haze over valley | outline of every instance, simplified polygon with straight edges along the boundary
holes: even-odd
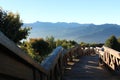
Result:
[[[85,42],[94,43],[92,42],[100,43],[104,43],[106,39],[112,35],[116,35],[114,36],[119,37],[120,33],[120,25],[114,24],[103,24],[99,25],[91,24],[85,24],[73,23],[59,22],[55,23],[49,22],[42,22],[36,21],[38,22],[30,23],[25,23],[24,26],[28,26],[32,27],[31,32],[29,36],[29,38],[46,38],[48,35],[48,37],[52,36],[56,39],[61,39],[74,40],[78,42]]]

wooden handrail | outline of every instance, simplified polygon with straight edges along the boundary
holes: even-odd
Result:
[[[62,72],[61,74],[62,68],[62,60],[63,52],[63,48],[60,46],[56,48],[46,59],[42,61],[41,66],[44,67],[44,68],[47,72],[48,74],[47,75],[48,79],[53,80],[58,80],[59,79],[60,80],[62,76]]]
[[[46,70],[50,71],[49,70],[54,67],[62,53],[63,48],[60,46],[61,47],[57,47],[46,59],[42,61],[41,66],[43,66]]]
[[[110,53],[108,54],[114,55],[112,56],[116,57],[120,59],[120,52],[110,48],[103,46],[104,50],[105,51]]]
[[[64,71],[67,65],[68,61],[73,61],[73,59],[80,56],[87,55],[95,54],[94,48],[89,48],[91,47],[85,48],[83,48],[78,45],[68,50],[65,49],[60,46],[55,49],[54,50],[45,60],[43,60],[41,64],[36,63],[31,57],[30,57],[13,42],[6,37],[1,31],[0,34],[0,59],[1,63],[0,70],[0,80],[4,79],[11,80],[43,80],[62,80],[62,77],[64,73]]]
[[[120,69],[120,52],[117,51],[113,49],[109,48],[105,46],[101,47],[103,48],[97,48],[96,50],[99,54],[100,60],[102,60],[103,65],[104,63],[110,67],[111,69],[115,71],[119,69],[118,68]],[[98,49],[99,49],[99,50],[98,51]]]
[[[13,79],[20,79],[31,80],[35,80],[36,78],[36,76],[37,74],[42,75],[46,75],[47,73],[47,71],[37,63],[22,50],[17,46],[16,45],[15,43],[10,40],[1,32],[0,33],[0,61],[2,62],[0,66],[0,75],[3,75],[1,76],[0,76],[0,80],[4,78],[6,78],[9,80],[9,79],[8,78],[12,78],[10,80]],[[15,70],[11,68],[15,68],[17,70]],[[27,76],[30,75],[30,77]],[[26,73],[29,72],[31,73]],[[24,70],[25,68],[25,72]]]
[[[1,45],[13,52],[13,53],[10,54],[15,54],[15,55],[20,57],[20,58],[24,60],[28,63],[32,65],[34,66],[32,67],[34,67],[46,74],[46,71],[40,66],[36,63],[35,62],[31,57],[30,57],[22,50],[12,41],[7,38],[4,34],[3,35],[1,31],[0,34],[0,45]]]

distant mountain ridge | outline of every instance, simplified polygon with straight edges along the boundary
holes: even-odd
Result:
[[[112,35],[115,35],[116,37],[120,37],[120,25],[114,24],[104,24],[100,25],[90,24],[85,24],[73,23],[59,22],[55,23],[47,22],[42,22],[36,21],[38,22],[30,23],[24,23],[24,26],[28,26],[32,27],[32,28],[29,38],[44,38],[48,36],[52,36],[56,38],[54,39],[61,39],[74,40],[78,42],[82,42],[82,41],[86,42],[90,42],[90,43],[92,42],[101,43],[105,42],[106,39]]]

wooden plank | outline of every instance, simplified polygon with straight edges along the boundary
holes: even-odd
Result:
[[[42,61],[41,66],[43,66],[48,72],[53,68],[54,68],[58,61],[58,57],[59,59],[60,55],[62,56],[61,50],[62,52],[63,48],[60,46],[61,47],[57,47],[44,61]]]
[[[25,61],[25,62],[29,63],[29,64],[37,69],[45,74],[47,74],[47,70],[46,72],[45,69],[38,64],[34,62],[32,58],[30,57],[22,50],[13,42],[6,37],[1,31],[0,34],[0,45],[4,46],[5,48],[10,50],[11,51],[13,52],[10,54],[13,54],[19,57]]]
[[[15,77],[7,76],[9,75],[0,74],[0,80],[23,80]]]
[[[103,46],[104,50],[105,51],[109,53],[110,54],[111,54],[116,57],[120,59],[120,52],[110,48]]]
[[[19,61],[18,61],[14,58],[9,56],[5,53],[0,50],[0,73],[3,74],[8,75],[14,77],[16,77],[20,79],[31,80],[33,80],[33,72],[32,68],[31,68],[27,65],[24,64]]]

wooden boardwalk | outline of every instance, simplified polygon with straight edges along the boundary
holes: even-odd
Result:
[[[107,68],[98,66],[98,55],[94,55],[92,56],[83,56],[79,58],[81,59],[75,59],[75,60],[74,62],[70,62],[67,68],[66,69],[65,73],[64,74],[63,80],[120,80],[120,76],[118,76],[118,75],[111,72],[112,71],[107,70]]]
[[[14,43],[10,40],[1,32],[0,33],[0,62],[1,60],[0,67],[0,80],[120,80],[120,74],[115,74],[109,71],[107,68],[101,67],[98,66],[98,55],[88,56],[83,56],[78,59],[73,59],[73,56],[88,55],[98,53],[101,59],[102,60],[110,67],[114,70],[118,72],[120,72],[120,52],[114,50],[110,48],[103,46],[102,48],[98,47],[94,48],[90,47],[82,48],[81,46],[77,45],[74,47],[68,50],[67,50],[60,46],[55,49],[54,50],[43,62],[44,63],[39,64],[37,63],[21,49]],[[69,62],[68,60],[72,61],[73,60],[73,61],[74,62]],[[67,67],[66,64],[69,64]],[[63,73],[64,71],[64,75]]]

